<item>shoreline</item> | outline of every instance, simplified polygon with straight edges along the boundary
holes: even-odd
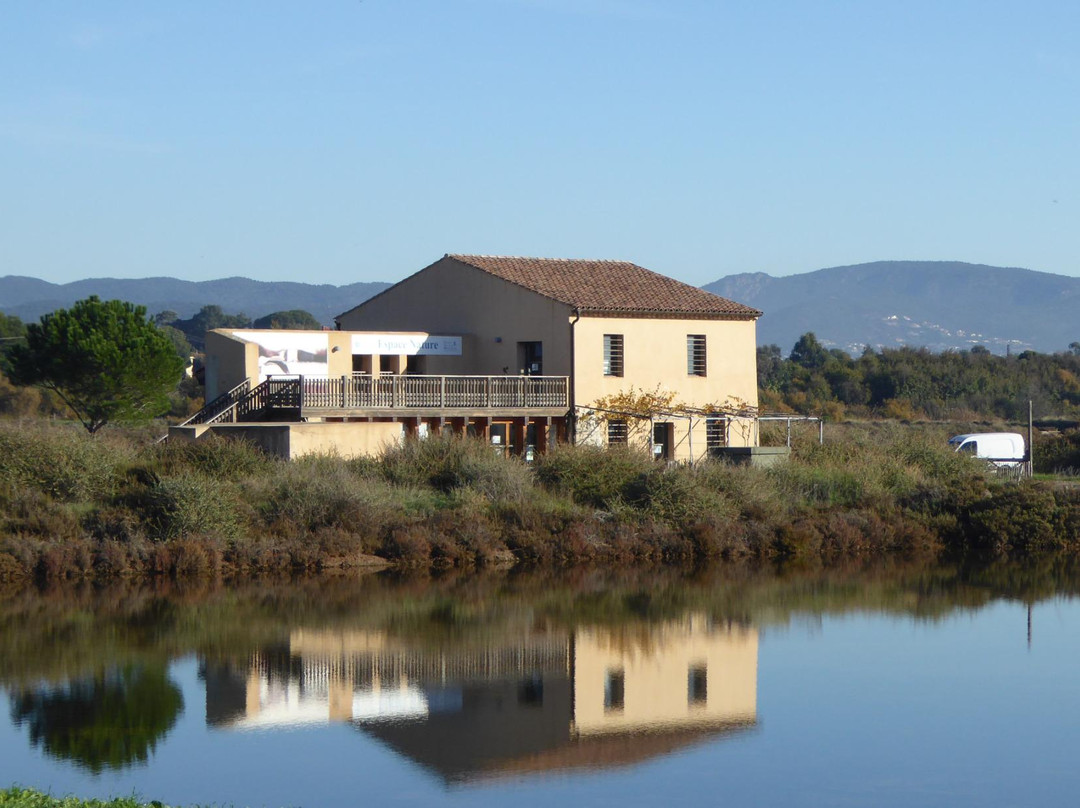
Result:
[[[328,574],[370,569],[443,571],[514,567],[552,570],[599,565],[634,567],[690,566],[732,561],[824,561],[882,556],[939,558],[943,553],[987,552],[1020,558],[1045,551],[1080,551],[1080,487],[1058,481],[1003,482],[943,445],[946,428],[885,425],[836,427],[830,443],[797,443],[790,462],[766,469],[710,461],[693,467],[660,465],[644,454],[565,445],[527,465],[518,459],[497,457],[483,443],[457,438],[434,438],[391,447],[381,457],[349,460],[326,455],[287,463],[271,459],[247,444],[220,439],[173,445],[151,443],[142,432],[89,437],[63,425],[0,423],[0,588],[77,581],[200,579],[246,580],[265,575]]]

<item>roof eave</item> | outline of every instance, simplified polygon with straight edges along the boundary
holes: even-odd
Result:
[[[758,319],[764,313],[755,309],[733,312],[688,310],[634,309],[622,309],[591,307],[575,307],[581,315],[608,316],[617,316],[621,315],[632,316],[677,317],[690,317],[704,319],[726,319],[747,320]]]

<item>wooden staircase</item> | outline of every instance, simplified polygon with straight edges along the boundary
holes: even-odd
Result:
[[[299,421],[302,398],[302,383],[300,377],[292,378],[271,378],[252,388],[248,379],[213,400],[179,426],[208,425],[222,423],[253,422],[276,420]]]

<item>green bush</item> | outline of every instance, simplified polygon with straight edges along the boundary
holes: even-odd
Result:
[[[24,485],[61,501],[77,501],[109,496],[115,489],[123,469],[132,459],[133,451],[121,441],[108,439],[105,435],[93,437],[74,426],[43,426],[3,421],[0,425],[0,486]]]
[[[1066,546],[1068,537],[1066,523],[1070,518],[1069,507],[1062,507],[1050,488],[1041,484],[1029,484],[1001,486],[992,496],[974,503],[966,513],[968,541],[977,547],[998,552],[1058,549]]]
[[[627,502],[642,510],[651,518],[677,526],[688,526],[710,519],[721,521],[734,518],[736,511],[732,504],[717,490],[708,485],[708,478],[687,467],[654,467],[634,480],[627,488],[625,495]]]
[[[164,478],[148,489],[142,502],[144,518],[148,525],[151,536],[160,539],[173,539],[191,536],[212,536],[224,538],[236,538],[245,526],[244,509],[233,485],[195,472]]]
[[[1080,473],[1080,429],[1073,429],[1058,434],[1042,436],[1036,443],[1034,455],[1035,471],[1043,473],[1068,473],[1075,474]]]
[[[210,477],[220,479],[237,479],[271,472],[281,463],[268,455],[252,443],[209,433],[195,441],[171,440],[151,446],[145,454],[164,475],[182,470],[193,470]]]
[[[249,480],[245,487],[247,498],[256,503],[260,520],[270,531],[283,535],[301,535],[324,529],[333,529],[375,541],[394,526],[417,516],[430,514],[437,509],[439,495],[429,489],[408,485],[391,485],[382,479],[360,476],[353,472],[354,464],[330,456],[311,456],[281,466],[273,476]]]
[[[496,454],[490,445],[478,440],[446,436],[434,436],[423,439],[407,440],[387,450],[382,457],[380,465],[386,479],[395,485],[416,486],[429,486],[443,493],[449,493],[462,488],[472,488],[492,501],[521,500],[532,487],[532,479],[528,466],[517,457],[504,457]]]
[[[610,508],[624,498],[629,489],[643,476],[656,470],[656,463],[646,453],[629,448],[604,448],[592,446],[573,446],[565,445],[539,457],[535,464],[535,472],[538,480],[551,489],[570,495],[578,503],[598,508]]]

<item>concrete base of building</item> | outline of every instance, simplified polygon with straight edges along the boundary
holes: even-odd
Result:
[[[331,454],[346,458],[379,455],[389,446],[399,443],[404,436],[404,424],[392,422],[357,422],[353,423],[234,423],[169,427],[168,440],[196,441],[208,434],[251,442],[269,454],[289,460],[311,454]]]
[[[786,446],[772,447],[754,446],[752,447],[723,447],[717,450],[716,457],[738,464],[747,464],[757,467],[766,467],[787,461],[791,453],[791,448]]]

